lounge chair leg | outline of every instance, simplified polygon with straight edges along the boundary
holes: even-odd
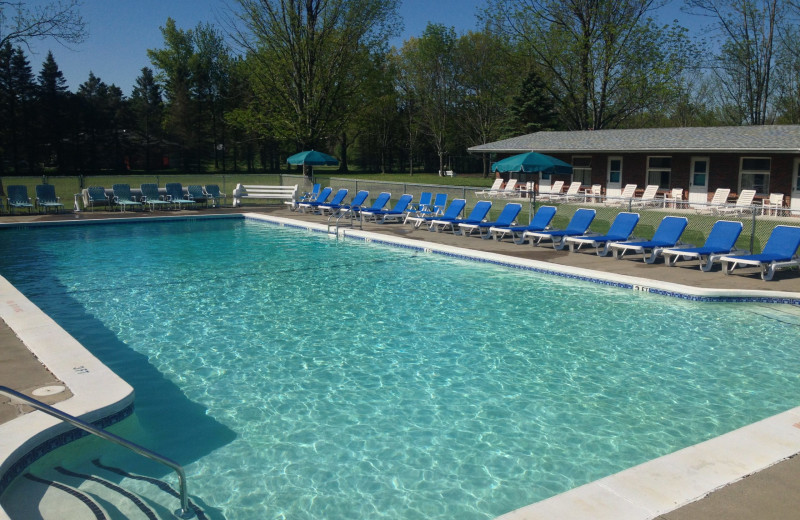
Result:
[[[766,265],[762,266],[761,275],[762,280],[766,281],[770,281],[773,277],[776,270],[774,264],[769,264],[771,265]]]
[[[736,266],[736,265],[735,261],[730,264],[727,262],[722,262],[722,271],[724,275],[728,275],[732,274]]]

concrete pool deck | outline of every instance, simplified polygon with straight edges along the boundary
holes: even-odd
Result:
[[[716,438],[594,482],[544,501],[504,515],[503,520],[546,518],[656,518],[662,520],[773,518],[791,518],[800,507],[800,493],[795,484],[800,474],[800,442],[800,409],[795,409]],[[493,255],[599,273],[598,277],[633,277],[649,285],[694,287],[703,294],[742,295],[800,300],[800,276],[797,272],[777,273],[773,282],[763,282],[757,274],[725,276],[718,271],[705,273],[688,266],[669,268],[662,264],[648,265],[639,260],[603,258],[588,253],[572,254],[547,247],[538,247],[434,233],[397,224],[365,224],[365,234],[438,247],[457,247]],[[28,394],[35,388],[64,384],[34,357],[13,329],[0,324],[0,383]],[[326,219],[316,216],[297,214],[284,209],[248,207],[242,209],[183,210],[174,212],[138,213],[101,212],[57,215],[3,216],[0,223],[144,217],[186,216],[249,212],[306,222],[312,227],[325,227]],[[26,411],[0,397],[0,426],[18,417]],[[47,397],[49,403],[69,398],[70,384],[67,380],[65,393]]]

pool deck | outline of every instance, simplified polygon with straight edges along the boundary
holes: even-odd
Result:
[[[800,475],[800,434],[800,409],[794,409],[725,435],[586,485],[544,501],[504,515],[503,520],[531,520],[537,518],[594,518],[680,520],[751,519],[792,518],[800,508],[800,490],[796,484]],[[598,257],[594,254],[557,251],[548,246],[537,247],[455,236],[448,233],[434,233],[400,224],[365,224],[363,231],[390,239],[432,244],[438,247],[459,247],[491,255],[501,255],[523,261],[542,262],[563,268],[598,273],[598,277],[628,277],[654,284],[687,286],[710,293],[751,295],[766,297],[800,299],[800,275],[796,272],[777,272],[773,281],[764,283],[757,274],[724,276],[720,271],[705,273],[690,265],[669,268],[662,263],[650,265],[632,257],[619,260]],[[36,389],[66,386],[66,391],[38,397],[51,405],[72,397],[72,379],[56,377],[24,342],[30,333],[15,330],[13,320],[0,320],[0,383],[31,396]],[[249,206],[242,209],[225,208],[146,213],[125,213],[101,211],[77,214],[1,216],[0,223],[89,220],[114,218],[187,216],[246,212],[306,222],[312,226],[326,225],[327,218],[291,212],[283,208]],[[0,395],[0,427],[27,414],[31,410]]]

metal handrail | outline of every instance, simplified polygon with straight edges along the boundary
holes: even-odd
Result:
[[[177,473],[179,481],[181,508],[174,513],[180,518],[185,519],[193,518],[194,514],[188,505],[188,497],[186,479],[184,469],[177,463],[148,449],[107,431],[97,428],[86,422],[30,397],[4,386],[0,386],[0,393],[23,401],[36,409],[63,421],[71,424],[87,432],[127,448],[134,452],[171,468]]]

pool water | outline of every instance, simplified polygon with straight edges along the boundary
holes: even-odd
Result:
[[[136,389],[136,412],[125,427],[135,440],[186,465],[191,492],[213,511],[212,517],[228,519],[487,519],[793,407],[800,389],[800,358],[796,355],[797,321],[777,319],[781,313],[761,305],[696,303],[361,242],[333,240],[318,234],[250,221],[227,219],[66,227],[3,231],[0,272]]]

